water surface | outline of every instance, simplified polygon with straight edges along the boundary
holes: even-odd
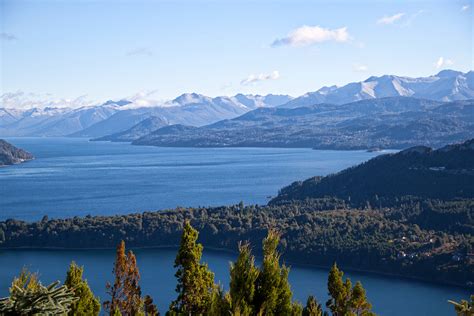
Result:
[[[266,204],[269,196],[275,196],[279,189],[294,181],[335,172],[374,157],[376,153],[361,151],[319,151],[308,149],[242,148],[165,148],[129,145],[125,143],[90,142],[86,139],[62,138],[6,138],[9,142],[34,154],[37,159],[23,164],[0,168],[0,219],[13,218],[36,221],[46,214],[49,218],[92,215],[107,215],[173,208],[177,206],[213,206],[233,204],[243,201],[247,204]]]
[[[454,287],[437,285],[404,279],[385,277],[377,275],[349,272],[345,274],[354,281],[361,280],[375,311],[380,315],[454,315],[452,306],[447,303],[448,299],[467,299],[470,291]],[[112,274],[114,255],[114,250],[82,250],[78,251],[24,250],[0,251],[0,297],[7,295],[7,288],[14,275],[25,265],[33,271],[40,271],[41,278],[45,284],[57,280],[64,280],[68,264],[74,259],[78,264],[85,266],[85,275],[95,294],[100,296],[102,301],[106,299],[105,285],[106,281],[113,281]],[[174,291],[176,284],[173,266],[176,249],[136,249],[136,254],[140,270],[142,291],[144,295],[150,294],[158,304],[160,311],[164,312],[176,295]],[[327,289],[326,289],[328,269],[314,268],[292,265],[290,273],[290,281],[295,299],[305,303],[308,295],[314,294],[321,303],[327,301]],[[228,290],[229,276],[229,262],[236,260],[236,254],[212,251],[205,251],[203,258],[215,274],[215,278]]]

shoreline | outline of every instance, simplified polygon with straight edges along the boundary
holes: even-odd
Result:
[[[344,266],[343,270],[347,272],[352,272],[380,276],[390,278],[395,278],[441,286],[448,286],[457,287],[462,289],[473,290],[474,287],[464,284],[442,281],[434,281],[420,277],[394,273],[385,272],[369,269],[363,269],[351,266]],[[115,247],[89,247],[85,248],[69,247],[32,247],[27,246],[23,247],[0,247],[0,253],[3,251],[29,250],[38,251],[80,251],[109,250],[113,251]],[[284,253],[283,256],[283,262],[289,266],[291,274],[291,266],[293,265],[301,268],[318,269],[329,269],[330,265],[315,264],[309,263],[302,263],[292,260],[284,260]],[[180,245],[176,244],[176,245],[150,246],[129,246],[130,249],[144,250],[159,249],[178,249]],[[222,248],[202,245],[204,246],[204,251],[209,250],[213,252],[221,252],[238,255],[238,251],[226,248]],[[256,259],[261,259],[261,255],[255,255]]]

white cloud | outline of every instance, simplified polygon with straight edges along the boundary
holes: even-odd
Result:
[[[454,64],[452,60],[448,59],[446,59],[443,57],[439,57],[439,58],[434,64],[434,66],[438,69],[453,65]]]
[[[353,70],[357,72],[364,72],[368,71],[368,67],[366,65],[357,63],[354,63],[353,66]]]
[[[377,20],[377,24],[381,24],[386,25],[393,24],[398,21],[405,16],[405,13],[399,13],[389,16],[385,16]]]
[[[153,51],[149,48],[145,47],[141,47],[143,48],[139,48],[128,51],[126,55],[129,56],[151,56],[153,55]]]
[[[80,96],[76,98],[71,99],[65,98],[57,98],[50,94],[46,94],[26,93],[22,91],[15,92],[5,93],[0,96],[0,107],[21,109],[53,107],[54,108],[76,108],[84,106],[89,106],[95,104],[95,102],[88,99],[86,95]]]
[[[350,40],[350,36],[347,30],[347,27],[344,27],[336,29],[331,29],[325,28],[318,26],[307,26],[305,25],[294,30],[285,37],[276,40],[270,45],[274,47],[279,46],[305,46],[313,44],[318,43],[329,41],[346,42]]]
[[[280,75],[278,71],[274,71],[268,74],[262,74],[264,73],[256,74],[252,74],[247,77],[240,82],[241,85],[247,85],[252,84],[263,81],[279,79]]]
[[[469,10],[470,6],[471,5],[464,5],[461,7],[461,11],[465,11]]]
[[[13,41],[19,39],[13,34],[4,32],[0,32],[0,38],[3,40],[9,41]]]

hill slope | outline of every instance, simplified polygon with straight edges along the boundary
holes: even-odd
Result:
[[[437,147],[472,137],[474,133],[474,100],[450,102],[446,103],[435,101],[403,97],[396,97],[361,101],[342,105],[322,104],[291,109],[285,108],[260,108],[230,120],[225,120],[209,125],[187,131],[170,131],[151,134],[135,141],[136,145],[177,146],[214,147],[306,147],[323,149],[405,148],[420,144]]]
[[[474,138],[461,144],[449,145],[437,150],[422,146],[413,147],[402,151],[398,153],[379,156],[359,165],[325,177],[314,177],[301,182],[296,182],[282,189],[277,197],[269,203],[274,203],[292,200],[304,200],[308,198],[318,198],[326,196],[338,197],[356,204],[377,200],[390,200],[408,195],[426,198],[446,199],[465,198],[474,198]]]
[[[0,166],[7,165],[17,164],[29,160],[34,159],[33,155],[28,152],[18,148],[9,143],[4,140],[0,139]]]
[[[130,142],[134,140],[142,137],[160,128],[168,125],[168,122],[163,119],[159,117],[152,116],[140,122],[129,129],[125,131],[102,137],[91,140],[96,141],[102,141],[125,142]]]

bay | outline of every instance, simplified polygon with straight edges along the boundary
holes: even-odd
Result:
[[[27,220],[40,220],[45,214],[52,218],[61,218],[75,216],[124,214],[184,206],[214,206],[236,204],[242,201],[246,204],[266,204],[270,196],[276,195],[279,189],[295,181],[318,175],[326,175],[370,159],[379,153],[360,151],[340,151],[301,149],[261,148],[167,148],[135,146],[126,143],[92,142],[82,138],[6,138],[9,142],[32,153],[37,159],[22,164],[0,168],[0,220],[11,218]]]

